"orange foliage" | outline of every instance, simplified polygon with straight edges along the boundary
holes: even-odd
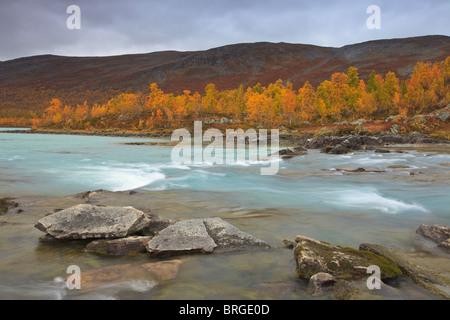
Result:
[[[305,123],[322,123],[346,120],[365,119],[384,119],[391,115],[414,115],[441,107],[450,103],[450,56],[444,61],[434,64],[418,62],[409,79],[400,81],[392,71],[383,76],[372,72],[367,82],[359,78],[358,70],[352,66],[347,73],[336,73],[315,88],[308,81],[297,92],[290,83],[279,80],[266,86],[259,84],[252,87],[221,91],[212,83],[207,85],[203,95],[186,90],[178,95],[164,93],[156,83],[150,84],[147,93],[121,93],[106,103],[89,106],[87,102],[74,108],[67,105],[63,107],[61,100],[53,98],[41,118],[34,115],[26,123],[38,127],[75,128],[79,129],[116,127],[140,130],[147,129],[173,129],[188,125],[197,120],[216,119],[222,117],[249,124],[270,127],[286,126],[292,128],[297,127]],[[2,118],[0,124],[23,123],[19,118]]]

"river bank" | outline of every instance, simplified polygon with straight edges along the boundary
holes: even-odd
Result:
[[[309,133],[293,133],[283,132],[279,134],[279,142],[280,146],[299,146],[308,149],[321,149],[324,153],[341,154],[353,151],[375,150],[378,147],[387,145],[404,144],[445,144],[450,143],[450,140],[443,139],[416,132],[407,135],[393,134],[379,134],[375,135],[357,134],[331,135],[325,135],[313,136]],[[57,130],[38,130],[34,129],[28,130],[20,129],[18,130],[10,129],[6,131],[2,131],[2,133],[19,134],[39,134],[62,135],[88,136],[109,137],[138,138],[156,138],[171,139],[172,133],[151,132],[113,131],[91,131]],[[146,145],[142,141],[134,143],[129,141],[129,145]],[[271,142],[271,135],[267,135],[267,142]],[[252,143],[247,137],[246,144]]]

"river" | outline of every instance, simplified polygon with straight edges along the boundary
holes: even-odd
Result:
[[[260,175],[260,169],[267,163],[203,164],[189,165],[172,163],[169,139],[153,139],[41,134],[21,134],[0,132],[0,197],[16,197],[23,212],[11,212],[0,217],[0,299],[310,299],[305,292],[306,284],[296,279],[292,251],[281,247],[284,239],[293,240],[299,234],[342,246],[358,247],[360,243],[374,243],[405,250],[415,250],[411,240],[421,223],[450,225],[450,188],[449,179],[450,147],[446,145],[416,146],[393,146],[390,153],[360,152],[344,155],[329,155],[310,149],[306,155],[280,161],[277,175]],[[268,252],[234,253],[187,257],[176,278],[160,284],[146,279],[136,279],[88,291],[67,289],[63,280],[69,265],[78,265],[83,270],[128,263],[136,264],[150,261],[146,255],[124,258],[107,258],[85,253],[83,243],[42,244],[37,240],[42,234],[33,224],[48,212],[75,204],[73,194],[98,189],[113,191],[100,203],[110,205],[130,205],[149,208],[162,218],[181,219],[218,216],[247,232],[267,242],[276,249]],[[408,299],[437,298],[417,287],[406,278],[393,283],[397,293],[383,298]],[[384,172],[347,172],[338,169],[362,167]],[[128,144],[131,142],[153,142],[152,145]]]

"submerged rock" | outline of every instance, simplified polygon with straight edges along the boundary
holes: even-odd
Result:
[[[335,300],[386,300],[386,296],[387,298],[396,300],[403,299],[401,292],[397,289],[390,286],[380,281],[380,289],[376,289],[372,290],[368,289],[365,281],[351,281],[342,279],[338,279],[333,286],[332,291],[331,298]]]
[[[15,202],[13,198],[0,198],[0,215],[6,214],[12,208],[16,208],[20,205],[16,202]]]
[[[164,229],[147,244],[147,250],[151,256],[169,256],[188,253],[205,253],[263,249],[271,248],[268,244],[263,241],[241,231],[227,222],[219,218],[206,218],[204,219],[196,219],[180,221]]]
[[[146,252],[146,246],[149,241],[153,238],[149,236],[145,237],[138,236],[138,237],[131,236],[131,237],[109,240],[97,240],[90,243],[86,246],[86,252],[98,254],[102,255],[123,256],[128,255],[132,255]]]
[[[91,204],[92,203],[97,203],[101,201],[107,194],[112,193],[111,191],[107,191],[102,189],[92,191],[88,191],[76,194],[72,196],[74,199],[83,200],[87,203]]]
[[[119,238],[137,234],[146,226],[149,220],[143,212],[131,207],[102,207],[85,204],[81,204],[46,216],[37,221],[35,227],[40,230],[47,233],[57,239],[84,239],[107,238]]]
[[[328,273],[320,272],[311,277],[309,281],[307,291],[313,296],[320,296],[325,295],[331,293],[333,286],[334,285],[336,281],[335,277]]]
[[[414,243],[419,249],[429,253],[442,256],[450,259],[450,227],[442,225],[432,225],[430,226],[423,224],[416,230],[416,233],[414,239]]]
[[[447,258],[434,256],[419,252],[396,250],[384,247],[380,245],[372,244],[361,244],[359,249],[369,251],[384,257],[399,266],[402,271],[412,279],[413,279],[415,283],[424,288],[447,299],[450,299],[450,260]]]
[[[278,152],[279,156],[283,159],[288,159],[293,158],[293,157],[307,154],[307,150],[305,147],[299,146],[301,147],[291,147],[284,149],[283,149]]]
[[[294,259],[296,263],[297,276],[302,279],[309,279],[314,275],[321,272],[331,274],[337,279],[360,279],[367,276],[367,267],[371,265],[377,265],[381,271],[381,280],[390,280],[402,275],[402,271],[392,262],[378,255],[371,252],[350,248],[346,248],[332,245],[328,243],[320,241],[299,235],[296,239],[296,247],[294,250]]]
[[[115,265],[89,270],[82,270],[81,277],[80,276],[82,290],[97,290],[105,286],[110,287],[119,286],[122,284],[127,283],[144,284],[146,291],[161,283],[175,278],[177,275],[181,266],[186,260],[176,259],[174,260],[152,262],[143,264],[125,264]]]
[[[416,230],[416,234],[420,234],[438,244],[447,240],[450,238],[450,228],[449,226],[439,225],[432,225],[430,226],[423,224]]]
[[[360,167],[358,168],[336,168],[336,171],[340,171],[354,173],[360,173],[364,172],[369,173],[382,173],[386,171],[378,168],[364,168]]]

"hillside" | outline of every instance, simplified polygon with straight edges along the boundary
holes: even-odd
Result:
[[[240,84],[246,86],[252,86],[258,83],[265,85],[280,79],[292,82],[295,88],[300,88],[307,80],[316,85],[328,78],[335,72],[346,72],[350,66],[356,67],[362,79],[366,79],[373,69],[381,75],[393,70],[401,80],[409,75],[417,61],[433,62],[445,59],[450,54],[450,36],[427,36],[421,37],[373,41],[336,48],[322,47],[310,45],[281,43],[253,43],[229,45],[204,51],[188,52],[167,51],[163,52],[105,57],[67,57],[48,55],[29,57],[0,62],[0,113],[0,117],[31,110],[42,111],[53,97],[59,97],[64,103],[82,104],[85,99],[90,103],[104,103],[118,92],[147,91],[149,83],[158,83],[160,88],[169,93],[180,93],[184,90],[203,92],[207,83],[214,83],[220,90],[237,88]]]

